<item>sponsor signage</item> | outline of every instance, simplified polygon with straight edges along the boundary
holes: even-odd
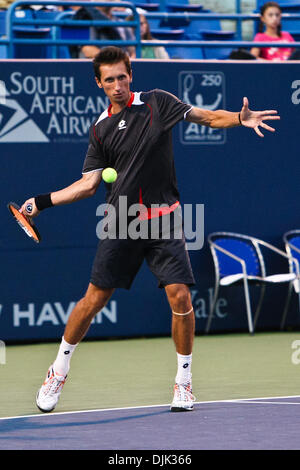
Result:
[[[49,75],[41,74],[34,75],[18,71],[12,71],[5,80],[1,80],[0,89],[0,111],[1,115],[0,130],[0,143],[45,143],[88,142],[88,134],[89,128],[94,119],[107,107],[107,99],[100,94],[91,95],[83,91],[78,75]]]
[[[179,94],[182,101],[196,107],[209,110],[226,109],[225,98],[225,76],[223,72],[217,71],[191,71],[183,71],[179,73]],[[185,122],[180,122],[180,142],[185,145],[189,145],[194,144],[198,145],[205,144],[224,144],[226,140],[226,130],[222,129],[214,129],[193,123]]]
[[[33,195],[61,189],[79,179],[87,147],[89,125],[107,109],[107,99],[95,83],[91,61],[74,60],[62,62],[50,61],[0,61],[0,128],[1,192],[0,217],[3,223],[0,239],[0,339],[4,342],[29,340],[60,339],[68,317],[76,301],[84,295],[90,279],[90,273],[98,242],[97,231],[99,216],[97,210],[104,202],[104,185],[100,185],[96,195],[78,203],[46,210],[39,217],[37,223],[43,241],[37,246],[24,234],[10,217],[6,207],[6,202],[15,201],[20,204]],[[144,61],[133,62],[133,91],[145,91],[157,88],[167,90],[191,105],[213,110],[221,108],[237,112],[241,110],[243,97],[248,96],[250,110],[277,109],[282,119],[274,124],[276,134],[265,131],[265,139],[260,139],[253,130],[239,127],[226,130],[212,129],[185,121],[175,126],[173,136],[176,174],[182,208],[192,207],[190,224],[185,221],[185,229],[190,231],[186,241],[195,245],[189,252],[196,282],[191,291],[196,320],[196,332],[204,332],[211,305],[215,283],[214,267],[206,236],[213,231],[229,231],[257,236],[283,249],[282,236],[285,231],[298,227],[298,143],[296,138],[300,99],[300,81],[297,76],[297,64],[266,64],[218,62]],[[157,288],[157,282],[145,262],[129,290],[117,289],[107,305],[95,318],[88,333],[88,337],[117,337],[155,335],[170,335],[171,313],[164,291]],[[239,285],[220,289],[212,323],[212,331],[248,330],[243,289]],[[257,328],[279,328],[287,288],[267,287]],[[297,300],[292,296],[291,308],[287,317],[287,324],[299,325]],[[121,117],[115,121],[120,133],[124,133],[128,124]],[[271,260],[278,272],[282,272],[282,260]],[[197,207],[205,207],[205,226],[203,212],[195,213]],[[253,313],[257,306],[253,295]]]

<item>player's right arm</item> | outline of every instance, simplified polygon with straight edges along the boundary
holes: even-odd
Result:
[[[62,189],[49,194],[36,196],[25,201],[21,208],[23,214],[32,217],[37,216],[43,208],[59,205],[69,204],[89,197],[94,195],[101,181],[102,171],[107,165],[106,159],[103,153],[102,145],[96,133],[95,125],[93,123],[90,128],[89,137],[89,144],[83,165],[82,176],[81,178],[70,185]],[[33,205],[31,213],[27,212],[26,207],[29,204]]]
[[[68,204],[93,196],[97,190],[97,189],[101,181],[102,170],[87,173],[82,175],[81,179],[77,180],[72,184],[60,190],[50,193],[51,202],[53,206],[60,205]],[[34,196],[24,202],[21,208],[22,212],[26,215],[33,217],[37,216],[40,212],[37,208]],[[33,209],[29,214],[26,210],[27,204],[31,204]]]
[[[51,193],[51,198],[53,205],[59,205],[72,203],[92,196],[94,195],[101,181],[102,170],[91,172],[82,175],[81,179],[75,182],[69,186],[61,190]]]

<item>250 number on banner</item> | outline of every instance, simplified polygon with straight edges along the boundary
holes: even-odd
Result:
[[[183,71],[179,73],[179,95],[182,101],[193,106],[208,110],[225,109],[225,75],[221,72]],[[194,123],[183,121],[180,124],[180,142],[183,144],[224,144],[226,141],[226,129],[214,129]]]

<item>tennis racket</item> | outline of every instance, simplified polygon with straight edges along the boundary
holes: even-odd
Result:
[[[9,211],[13,216],[19,225],[25,232],[25,233],[37,243],[41,242],[41,237],[36,227],[32,221],[32,220],[27,217],[22,213],[20,208],[16,203],[12,202],[11,202],[7,205]],[[26,210],[29,214],[32,210],[32,205],[28,203]]]

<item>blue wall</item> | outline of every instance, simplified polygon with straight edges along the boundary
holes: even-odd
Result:
[[[27,238],[10,217],[5,204],[11,200],[21,203],[32,195],[59,189],[80,178],[82,165],[87,145],[87,128],[89,123],[103,111],[106,101],[94,82],[91,63],[84,61],[54,62],[12,62],[0,62],[0,116],[1,192],[0,216],[2,223],[0,238],[1,282],[0,305],[0,338],[4,340],[61,338],[64,324],[73,304],[82,297],[89,281],[91,265],[97,243],[96,226],[100,219],[96,215],[96,208],[103,200],[104,192],[101,186],[96,196],[73,205],[60,207],[43,212],[36,221],[44,239],[39,246]],[[194,104],[210,105],[235,111],[240,111],[243,96],[247,96],[252,109],[278,109],[282,120],[275,124],[276,134],[266,132],[263,140],[251,130],[238,128],[210,133],[207,129],[181,122],[174,130],[174,148],[181,203],[205,204],[205,238],[212,231],[225,230],[254,235],[283,248],[282,235],[285,231],[299,227],[299,147],[298,140],[300,88],[297,64],[210,63],[178,62],[165,63],[136,61],[133,65],[134,74],[133,89],[138,91],[161,87]],[[156,280],[144,265],[130,291],[117,291],[108,305],[96,318],[88,333],[92,337],[170,334],[171,316],[164,292],[157,289]],[[214,269],[208,246],[205,242],[203,249],[189,252],[197,283],[192,291],[198,333],[204,330],[214,285]],[[221,290],[217,313],[211,328],[216,331],[246,329],[247,325],[242,289],[236,287]],[[279,326],[287,288],[269,287],[258,328],[275,328]],[[299,320],[295,301],[289,313],[289,324],[298,325]],[[281,260],[275,260],[276,269],[287,269]]]

